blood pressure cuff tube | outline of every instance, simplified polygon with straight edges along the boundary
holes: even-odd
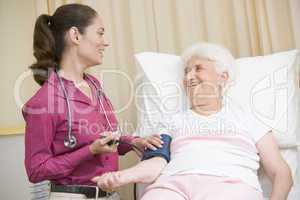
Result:
[[[161,145],[164,147],[159,148],[156,150],[152,150],[148,148],[144,151],[142,159],[142,161],[145,160],[155,157],[163,157],[168,163],[170,160],[170,148],[171,140],[172,140],[171,136],[170,136],[166,134],[161,134],[161,139],[164,143]]]

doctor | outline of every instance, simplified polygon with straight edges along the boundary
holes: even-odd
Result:
[[[117,130],[118,124],[110,102],[103,92],[99,81],[94,77],[83,72],[88,68],[102,63],[104,49],[108,46],[103,37],[105,31],[102,20],[95,10],[85,5],[75,4],[68,4],[58,8],[52,16],[40,15],[36,22],[34,32],[34,55],[37,61],[30,66],[34,74],[34,80],[42,86],[36,93],[23,107],[23,115],[26,122],[25,143],[25,166],[29,180],[34,183],[46,180],[51,180],[51,190],[50,199],[108,199],[120,199],[115,192],[107,193],[99,190],[91,178],[97,175],[118,170],[118,154],[123,155],[131,150],[133,146],[140,149],[160,147],[161,141],[158,135],[146,138],[127,136],[118,137],[111,133]],[[108,143],[115,140],[119,140],[119,145]]]

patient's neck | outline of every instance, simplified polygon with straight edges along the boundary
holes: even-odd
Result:
[[[215,98],[217,99],[212,99],[203,103],[199,102],[199,103],[192,104],[192,105],[191,109],[195,112],[201,115],[208,116],[214,114],[218,112],[222,109],[222,99],[220,98]]]

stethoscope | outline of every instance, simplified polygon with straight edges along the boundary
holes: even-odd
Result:
[[[77,146],[77,141],[76,137],[72,134],[72,116],[70,100],[68,96],[62,79],[59,75],[56,69],[55,72],[59,81],[61,88],[63,92],[64,98],[66,99],[67,113],[67,121],[68,135],[65,137],[64,142],[64,146],[68,148],[72,149]],[[101,109],[103,112],[106,120],[109,126],[110,131],[113,131],[113,128],[111,123],[104,108],[103,101],[102,103],[101,96],[103,96],[104,95],[102,90],[98,87],[94,80],[92,80],[88,75],[84,75],[87,77],[88,81],[90,81],[95,89],[96,89],[97,99],[100,104]],[[112,107],[109,103],[109,105],[112,111]]]
[[[64,146],[70,149],[71,149],[75,148],[77,144],[77,140],[75,136],[72,133],[72,116],[70,100],[68,96],[62,79],[59,75],[56,69],[55,72],[59,81],[65,100],[66,98],[67,114],[67,121],[68,133],[64,140]],[[84,75],[86,76],[88,81],[90,81],[95,89],[96,89],[97,99],[99,101],[101,109],[109,126],[109,130],[113,132],[122,136],[123,135],[118,123],[117,127],[115,132],[110,121],[108,117],[102,101],[101,96],[105,97],[105,95],[103,91],[97,86],[96,82],[89,77],[89,75]],[[136,146],[125,141],[120,140],[116,140],[111,143],[108,143],[108,145],[115,144],[119,144],[121,143],[129,145],[136,151],[142,154],[143,151],[142,151]],[[112,111],[113,109],[111,104],[109,102],[110,110]]]

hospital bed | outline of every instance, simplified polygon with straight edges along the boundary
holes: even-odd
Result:
[[[294,185],[289,195],[288,200],[300,200],[300,120],[299,116],[300,112],[300,103],[299,99],[300,93],[298,76],[300,64],[298,50],[277,53],[265,56],[242,58],[236,60],[238,70],[235,83],[233,83],[226,97],[233,99],[237,104],[242,106],[247,111],[251,111],[257,120],[268,125],[274,133],[278,142],[283,156],[292,170]],[[179,56],[161,53],[145,52],[135,55],[139,75],[136,82],[137,93],[138,97],[137,101],[139,109],[138,112],[138,126],[136,132],[137,135],[147,135],[156,132],[155,124],[160,123],[156,120],[161,118],[168,113],[171,115],[187,108],[187,103],[184,95],[182,86],[183,70],[181,61]],[[262,186],[264,196],[267,200],[271,191],[271,183],[261,168],[259,171],[259,179]],[[145,185],[137,184],[136,189],[137,200],[141,195]]]

